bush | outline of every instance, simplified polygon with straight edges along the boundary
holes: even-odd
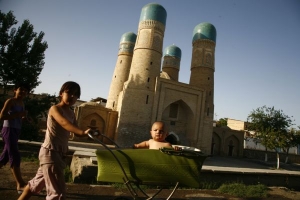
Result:
[[[222,184],[218,190],[216,191],[239,197],[248,198],[259,198],[266,197],[268,188],[264,185],[260,184],[256,185],[249,185],[247,186],[241,183],[233,183],[229,184]]]
[[[23,123],[22,124],[22,131],[21,129],[20,139],[24,140],[35,141],[39,141],[40,138],[39,133],[39,128],[37,124],[25,122]]]
[[[65,182],[68,183],[72,183],[73,182],[72,173],[72,172],[69,166],[67,166],[64,170]]]

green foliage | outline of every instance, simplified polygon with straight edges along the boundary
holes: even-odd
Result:
[[[291,128],[291,129],[287,131],[286,135],[286,139],[284,141],[282,145],[283,146],[283,150],[287,153],[288,153],[290,147],[294,147],[298,145],[299,143],[300,145],[300,128],[298,125],[298,130],[294,128]]]
[[[31,123],[24,121],[22,125],[22,131],[21,129],[20,139],[24,140],[35,141],[39,141],[41,139],[39,135],[39,128],[37,124]]]
[[[3,105],[8,96],[7,97],[8,86],[21,82],[26,83],[33,89],[41,83],[37,80],[44,66],[45,51],[48,47],[47,42],[43,41],[44,34],[42,31],[38,34],[34,32],[34,28],[29,20],[24,20],[20,27],[14,27],[18,22],[12,12],[11,10],[6,14],[0,11],[0,84],[3,88],[3,94],[1,94],[0,99],[1,106]],[[46,116],[46,112],[54,101],[52,96],[48,95],[40,99],[26,99],[24,100],[26,108],[29,112],[29,116],[33,119],[33,123],[24,122],[22,128],[22,133],[20,137],[21,139],[34,140],[38,138],[39,127],[38,126],[38,119]]]
[[[11,11],[6,14],[0,11],[0,85],[2,85],[4,89],[3,92],[5,94],[7,90],[7,85],[14,84],[20,82],[24,82],[29,84],[32,89],[39,85],[38,77],[43,69],[45,56],[44,52],[48,47],[47,42],[43,41],[42,42],[44,35],[43,31],[38,34],[34,32],[34,28],[29,20],[24,20],[20,27],[14,27],[18,22],[15,18],[12,11]]]
[[[71,171],[69,166],[67,166],[64,170],[65,182],[68,183],[72,183],[73,181],[72,175],[72,171]]]
[[[31,155],[24,156],[26,157],[22,156],[22,162],[34,162],[38,164],[39,162],[38,156],[34,154],[29,154]]]
[[[229,184],[222,184],[218,190],[216,191],[223,193],[228,194],[239,197],[246,198],[260,198],[267,197],[267,193],[268,189],[265,185],[260,184],[256,185],[249,185],[247,186],[241,183],[233,183]]]
[[[26,120],[23,121],[22,125],[22,129],[20,137],[20,139],[25,140],[35,141],[39,141],[43,139],[43,138],[39,133],[40,131],[39,122],[42,117],[45,121],[46,119],[49,108],[53,105],[58,103],[58,100],[55,95],[44,94],[42,95],[36,95],[31,98],[27,96],[24,100],[25,108],[28,112],[28,116],[32,121],[30,122]],[[9,98],[7,95],[1,95],[0,100],[1,110],[3,106],[5,101]],[[2,120],[0,123],[2,124],[3,122]]]
[[[228,118],[221,118],[217,121],[216,126],[219,127],[227,126],[227,122]]]
[[[272,107],[268,107],[264,106],[256,109],[251,112],[248,116],[248,122],[250,122],[248,128],[251,131],[255,131],[256,136],[265,147],[276,151],[280,148],[285,148],[288,137],[288,128],[292,126],[292,121],[290,117],[284,114],[282,110],[277,110]],[[292,145],[290,142],[288,145]]]
[[[20,136],[20,139],[27,140],[39,141],[44,138],[42,138],[39,133],[40,132],[40,128],[38,123],[41,118],[42,118],[46,119],[49,108],[53,105],[57,103],[58,103],[58,99],[55,96],[51,95],[42,95],[44,96],[39,96],[39,98],[35,97],[31,98],[27,97],[24,101],[26,111],[27,109],[28,111],[28,117],[32,120],[31,122],[25,121],[22,125],[22,132]]]
[[[38,123],[38,120],[42,118],[46,118],[48,113],[49,108],[53,105],[57,104],[58,102],[58,100],[56,96],[47,94],[42,94],[44,95],[34,95],[32,98],[28,97],[24,99],[25,109],[28,110],[28,116],[32,119],[34,123]]]

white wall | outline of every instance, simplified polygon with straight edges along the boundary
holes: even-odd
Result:
[[[265,147],[254,138],[246,137],[244,141],[244,149],[252,149],[261,150],[265,150]],[[289,154],[298,154],[299,156],[300,152],[300,145],[297,146],[299,147],[293,147],[289,149]],[[269,150],[267,151],[273,151],[274,153],[274,150],[267,149]],[[279,152],[284,152],[280,150]]]

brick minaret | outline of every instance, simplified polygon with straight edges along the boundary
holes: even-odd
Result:
[[[115,110],[117,110],[118,101],[119,95],[123,88],[124,83],[128,80],[128,77],[132,60],[134,46],[136,41],[136,35],[137,34],[130,32],[123,34],[120,41],[119,50],[118,56],[114,72],[111,83],[108,97],[106,105],[106,107]]]
[[[203,125],[200,129],[201,135],[202,138],[198,138],[198,146],[200,146],[204,149],[210,149],[212,139],[211,134],[213,131],[214,102],[214,77],[215,65],[214,61],[215,56],[216,34],[216,29],[212,24],[208,23],[202,23],[197,25],[194,29],[193,34],[193,43],[191,68],[190,85],[198,87],[205,91],[205,106],[203,112]],[[205,137],[207,133],[207,137]]]
[[[181,49],[174,45],[172,45],[165,48],[162,70],[162,71],[167,73],[169,76],[171,80],[178,81],[179,77],[180,64],[181,58]]]
[[[122,106],[118,108],[119,114],[118,128],[116,140],[119,145],[124,146],[132,146],[132,142],[138,142],[149,138],[150,136],[149,132],[151,124],[151,118],[153,106],[153,101],[155,92],[156,78],[160,76],[160,72],[162,55],[162,48],[167,14],[165,9],[159,4],[152,3],[144,6],[141,12],[136,43],[134,48],[134,52],[128,80],[124,85],[124,89],[121,98],[122,102]]]

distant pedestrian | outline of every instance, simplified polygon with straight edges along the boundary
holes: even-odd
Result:
[[[69,81],[62,85],[59,93],[60,101],[58,104],[53,106],[49,109],[47,121],[47,127],[45,139],[40,149],[39,156],[40,166],[34,178],[29,181],[22,194],[19,198],[19,200],[29,199],[32,194],[38,194],[45,186],[47,194],[46,198],[47,200],[62,199],[66,199],[66,189],[64,173],[64,169],[66,165],[64,161],[64,157],[68,151],[68,142],[71,132],[78,136],[85,136],[89,133],[90,129],[84,130],[78,128],[74,112],[70,107],[75,104],[81,93],[80,87],[78,83]]]
[[[4,144],[4,148],[2,153],[0,157],[0,169],[9,162],[11,170],[16,182],[18,194],[19,192],[20,194],[26,185],[22,177],[20,168],[21,158],[20,153],[18,149],[18,140],[21,133],[22,124],[22,120],[27,118],[27,112],[25,108],[23,100],[27,95],[29,93],[30,89],[29,85],[24,83],[16,83],[14,87],[14,97],[10,98],[6,100],[0,114],[0,120],[4,120],[3,124],[2,133],[2,137]]]

